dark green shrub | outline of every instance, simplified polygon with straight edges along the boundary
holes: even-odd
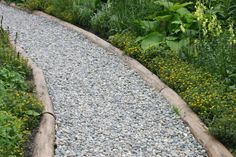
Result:
[[[77,19],[76,14],[73,9],[73,0],[50,0],[47,2],[47,6],[45,10],[46,12],[62,19],[69,22],[74,23],[75,23]]]
[[[77,16],[76,24],[78,24],[85,27],[89,27],[90,26],[90,22],[92,17],[99,8],[100,10],[101,5],[101,1],[99,0],[76,0],[78,1],[74,1],[73,8],[73,9]]]
[[[90,21],[92,31],[96,33],[97,34],[98,34],[103,37],[107,37],[111,34],[110,33],[109,31],[110,27],[108,22],[110,18],[109,15],[110,17],[109,11],[106,5],[103,5],[101,10],[97,10],[99,11],[91,18],[91,23]]]
[[[24,2],[24,6],[29,9],[32,10],[45,10],[47,6],[47,0],[25,0]]]

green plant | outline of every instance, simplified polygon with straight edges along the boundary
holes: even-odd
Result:
[[[1,157],[12,156],[23,156],[23,151],[22,146],[24,142],[24,138],[23,137],[27,132],[22,133],[22,129],[23,123],[21,120],[14,116],[4,111],[0,111],[0,127],[1,125],[0,132],[0,155]]]
[[[2,68],[0,68],[0,79],[3,84],[4,84],[4,88],[18,89],[24,91],[28,90],[29,89],[28,85],[25,81],[25,78],[23,76],[16,72],[12,71],[9,70],[4,67]]]
[[[24,156],[24,149],[25,143],[28,139],[28,137],[31,133],[31,131],[37,127],[39,122],[40,115],[42,111],[42,105],[35,97],[30,91],[30,85],[26,79],[32,78],[30,69],[27,65],[27,61],[15,53],[13,48],[10,46],[9,41],[8,34],[0,27],[0,127],[0,157],[7,157],[5,156],[14,157],[19,157]]]
[[[109,21],[110,17],[109,16],[109,10],[107,5],[103,5],[101,10],[97,10],[99,11],[93,16],[92,17],[90,23],[92,31],[96,33],[97,34],[98,34],[103,37],[108,37],[110,35],[109,30],[109,23],[106,21]]]
[[[171,108],[174,113],[179,116],[180,116],[180,109],[178,107],[174,106],[171,107],[173,108]]]
[[[17,54],[13,51],[14,47],[13,49],[9,44],[9,40],[8,35],[0,26],[0,67],[5,67],[5,69],[7,69],[11,71],[13,71],[19,74],[23,77],[25,78],[29,78],[30,77],[32,73],[30,68],[27,65],[27,60],[24,59]]]
[[[236,47],[235,28],[234,30],[235,25],[233,21],[229,20],[225,24],[217,17],[216,12],[212,9],[207,8],[204,4],[198,2],[196,5],[196,10],[195,14],[199,23],[201,30],[198,37],[193,45],[191,50],[194,55],[187,55],[189,61],[191,61],[198,66],[200,65],[204,68],[211,72],[216,74],[224,80],[227,84],[231,86],[231,88],[235,88],[236,76],[235,78],[236,70]]]
[[[24,0],[24,4],[23,5],[27,8],[31,10],[42,10],[46,9],[47,5],[47,0]]]
[[[157,6],[153,5],[152,4],[154,0],[131,0],[127,1],[123,0],[119,1],[114,0],[110,0],[105,3],[104,3],[102,8],[98,10],[92,18],[91,22],[91,26],[93,29],[93,31],[106,37],[106,38],[117,33],[120,33],[128,30],[131,31],[135,32],[139,32],[140,28],[138,27],[137,26],[137,20],[146,17],[146,15],[150,15],[155,14],[155,12],[158,8]]]
[[[101,1],[99,0],[74,0],[73,3],[73,9],[76,14],[77,18],[76,23],[82,26],[86,26],[86,27],[90,26],[90,22],[93,15],[97,10],[98,7],[99,9],[101,5]]]
[[[48,13],[58,17],[66,21],[73,23],[75,23],[77,19],[76,14],[73,9],[73,0],[49,0],[47,4],[47,6],[45,10]]]
[[[180,4],[181,3],[173,3],[169,1],[164,0],[160,0],[155,2],[157,4],[163,7],[163,11],[159,15],[155,17],[150,21],[142,21],[139,23],[142,28],[146,30],[147,34],[144,36],[138,38],[137,41],[141,41],[141,46],[144,50],[145,51],[154,46],[158,46],[164,44],[165,44],[172,50],[177,53],[184,47],[188,46],[190,43],[190,37],[196,35],[197,25],[195,16],[185,7],[193,3],[189,2]]]

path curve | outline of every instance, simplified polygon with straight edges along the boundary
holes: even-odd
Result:
[[[139,75],[125,64],[119,56],[107,51],[93,43],[77,32],[68,29],[44,18],[26,13],[1,4],[0,5],[0,15],[4,16],[3,25],[5,28],[9,27],[12,39],[18,32],[18,45],[25,49],[30,57],[44,72],[57,119],[56,141],[57,147],[55,156],[68,156],[72,157],[83,156],[125,156],[130,157],[137,156],[144,157],[158,156],[169,157],[197,157],[206,156],[206,152],[198,142],[194,138],[189,129],[183,122],[171,109],[171,107],[163,97],[157,92],[146,84]]]

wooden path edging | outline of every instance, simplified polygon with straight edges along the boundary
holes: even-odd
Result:
[[[164,96],[171,105],[177,107],[180,111],[180,115],[183,120],[187,123],[191,131],[195,137],[203,146],[207,151],[209,157],[233,157],[233,155],[226,149],[224,145],[223,145],[212,136],[208,132],[207,128],[197,115],[190,109],[185,101],[173,90],[166,85],[154,74],[136,60],[124,54],[123,52],[106,41],[93,34],[67,22],[61,20],[57,18],[40,11],[33,11],[32,14],[43,17],[51,21],[53,21],[63,26],[72,30],[80,33],[93,42],[98,45],[102,47],[108,51],[116,54],[127,64],[139,74],[150,86],[154,88]]]
[[[41,116],[41,120],[38,131],[34,140],[33,147],[33,152],[32,157],[54,157],[54,153],[55,135],[55,117],[53,107],[49,96],[47,87],[43,72],[27,55],[23,49],[15,44],[12,40],[10,42],[13,48],[15,48],[17,54],[18,53],[29,62],[28,63],[29,67],[31,67],[32,71],[33,79],[38,100],[41,101],[44,106],[44,108]]]

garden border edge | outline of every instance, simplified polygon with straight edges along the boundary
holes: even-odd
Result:
[[[42,69],[39,68],[27,55],[23,48],[19,47],[14,41],[10,40],[10,45],[14,48],[16,53],[27,60],[28,65],[32,70],[33,80],[35,87],[36,95],[38,99],[38,100],[42,102],[44,108],[42,113],[41,115],[41,119],[39,127],[33,143],[33,148],[32,157],[54,157],[54,153],[55,135],[55,117],[52,103],[48,93],[47,85],[44,76]]]
[[[195,113],[189,108],[187,104],[175,91],[170,88],[159,79],[159,77],[154,74],[136,60],[124,54],[124,52],[117,48],[112,45],[106,41],[99,37],[70,23],[66,22],[55,17],[47,14],[41,11],[33,11],[32,14],[43,17],[49,20],[57,23],[69,29],[80,33],[90,40],[94,43],[100,46],[110,52],[117,54],[120,58],[140,75],[149,85],[155,89],[164,96],[171,105],[177,107],[180,111],[180,116],[183,120],[189,127],[192,133],[195,137],[203,146],[207,151],[209,157],[234,157],[225,146],[208,133],[207,127],[205,125]]]

